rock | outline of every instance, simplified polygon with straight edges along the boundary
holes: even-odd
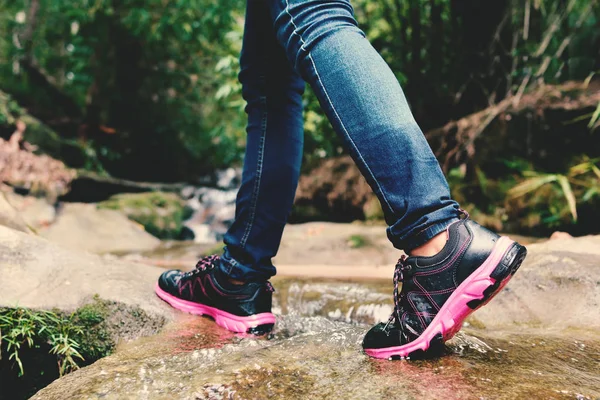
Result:
[[[67,202],[81,202],[88,203],[105,201],[114,195],[125,193],[164,192],[179,192],[187,187],[184,183],[177,183],[143,182],[129,180],[97,173],[80,169],[72,180],[69,192],[62,196],[59,200]]]
[[[18,350],[22,374],[13,359],[7,354],[0,359],[0,386],[2,390],[1,399],[27,399],[60,376],[61,368],[67,373],[76,366],[68,362],[65,353],[54,354],[52,342],[57,342],[64,350],[68,350],[63,339],[56,335],[62,335],[77,344],[76,350],[81,358],[73,354],[77,367],[83,367],[111,354],[118,344],[142,337],[156,334],[166,324],[163,316],[149,315],[137,306],[131,306],[94,297],[91,301],[74,311],[38,310],[0,307],[0,326],[4,335],[3,339],[4,345],[17,332],[22,332],[22,327],[29,327],[31,343],[27,345],[23,342]],[[3,352],[8,350],[3,345]]]
[[[45,199],[31,196],[22,196],[12,192],[7,192],[6,195],[9,201],[25,222],[29,226],[36,230],[40,228],[49,226],[55,219],[56,215],[55,207]]]
[[[114,195],[109,199],[98,204],[98,209],[107,209],[119,211],[130,219],[144,226],[145,230],[156,237],[163,239],[176,239],[180,237],[183,225],[183,221],[188,217],[191,212],[186,206],[184,200],[174,193],[154,192],[148,192],[146,193],[130,193]]]
[[[573,236],[566,232],[556,231],[555,232],[554,231],[550,237],[550,240],[563,239],[568,239],[573,238]]]
[[[97,209],[95,204],[71,203],[65,203],[59,211],[56,221],[49,228],[39,230],[40,235],[52,241],[67,247],[98,253],[135,252],[154,249],[161,241],[145,231],[142,226],[130,220],[122,214],[113,210]]]
[[[368,226],[363,223],[348,224],[325,222],[311,222],[303,224],[287,225],[285,229],[279,251],[274,260],[275,265],[289,265],[300,264],[311,265],[315,264],[328,265],[359,266],[367,265],[376,267],[383,265],[387,266],[394,265],[403,253],[391,246],[386,234],[386,227],[382,225],[378,226]],[[361,246],[355,246],[358,241]]]
[[[122,262],[110,257],[104,257],[63,248],[42,238],[26,234],[0,226],[0,307],[13,307],[17,305],[30,308],[73,310],[95,295],[103,299],[137,307],[151,315],[172,318],[171,310],[155,297],[153,290],[157,278],[164,269],[140,264]]]
[[[172,310],[154,296],[153,287],[163,269],[137,264],[121,262],[113,259],[65,249],[36,236],[23,233],[0,226],[0,311],[18,307],[51,310],[59,313],[64,312],[69,323],[84,326],[83,338],[77,338],[78,350],[85,360],[77,360],[78,365],[90,363],[112,351],[118,343],[154,334],[169,320],[173,318]],[[5,356],[3,345],[3,357],[0,361],[0,398],[12,399],[25,398],[33,394],[32,389],[43,387],[58,377],[57,356],[50,354],[50,346],[35,335],[33,347],[24,345],[19,349],[25,372],[24,377],[17,377],[17,369],[11,368],[13,362]],[[73,330],[68,334],[73,338]]]
[[[273,311],[280,315],[275,333],[269,338],[240,337],[219,328],[207,319],[190,317],[179,320],[160,335],[125,345],[113,355],[58,380],[33,396],[36,400],[141,398],[148,399],[245,399],[280,398],[284,399],[325,398],[461,399],[469,398],[596,398],[600,396],[600,378],[597,372],[597,356],[600,352],[600,285],[600,236],[530,245],[530,255],[509,286],[490,303],[468,319],[468,326],[450,341],[442,357],[434,360],[388,361],[370,359],[361,352],[360,341],[370,325],[361,323],[384,319],[391,306],[391,295],[384,300],[384,293],[392,290],[390,280],[380,283],[302,280],[275,280],[276,294]]]
[[[31,233],[32,231],[31,229],[19,214],[8,200],[6,192],[0,191],[0,226],[3,226],[20,231],[20,232]]]

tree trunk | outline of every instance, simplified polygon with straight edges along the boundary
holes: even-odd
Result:
[[[430,38],[430,66],[431,64],[429,79],[434,87],[438,87],[441,82],[443,63],[443,51],[444,47],[443,34],[443,25],[442,16],[443,4],[438,0],[430,0],[431,13]]]

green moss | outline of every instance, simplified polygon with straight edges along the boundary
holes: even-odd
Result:
[[[81,343],[82,355],[86,361],[94,360],[107,356],[113,351],[115,344],[106,325],[105,321],[109,314],[109,309],[107,303],[96,297],[93,302],[85,305],[73,313],[72,318],[74,323],[84,327],[79,339]]]
[[[365,247],[371,244],[368,238],[365,237],[357,234],[358,235],[353,235],[348,238],[348,244],[350,248],[356,249]]]
[[[155,192],[149,192],[145,193],[129,193],[116,195],[105,201],[98,204],[98,208],[103,209],[110,209],[119,211],[123,213],[130,219],[139,223],[144,226],[145,230],[155,236],[162,239],[179,239],[183,225],[183,221],[191,215],[191,211],[180,197],[173,193]]]

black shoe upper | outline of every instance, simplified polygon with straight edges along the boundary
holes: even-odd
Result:
[[[199,303],[225,311],[238,316],[248,316],[265,312],[271,312],[273,287],[268,281],[262,282],[248,282],[242,285],[235,285],[227,281],[227,277],[218,269],[219,258],[215,255],[200,260],[195,269],[189,272],[183,272],[179,270],[170,270],[163,273],[160,277],[158,283],[160,288],[166,292],[180,299]]]
[[[449,236],[445,247],[433,257],[403,257],[397,265],[394,279],[395,287],[394,293],[395,309],[388,323],[381,323],[373,327],[364,338],[363,348],[383,348],[403,345],[417,339],[435,317],[440,309],[457,287],[486,260],[500,237],[467,218],[450,225],[448,230]],[[398,284],[402,282],[402,291],[398,294]]]

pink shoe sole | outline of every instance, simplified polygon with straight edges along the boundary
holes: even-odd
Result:
[[[523,262],[527,252],[524,247],[506,237],[501,237],[496,244],[492,252],[482,265],[463,281],[448,299],[431,323],[425,330],[418,339],[401,346],[373,349],[365,349],[366,354],[375,358],[390,359],[394,357],[408,357],[414,352],[425,351],[434,346],[439,347],[446,341],[452,338],[460,329],[464,320],[473,312],[485,304],[501,291]]]
[[[215,320],[216,324],[230,331],[240,333],[250,332],[255,329],[264,325],[273,325],[276,319],[273,313],[263,313],[251,315],[246,317],[234,315],[210,306],[177,298],[163,290],[156,283],[155,292],[160,298],[168,303],[173,307],[177,309],[191,314],[200,315],[206,315],[211,317]]]

